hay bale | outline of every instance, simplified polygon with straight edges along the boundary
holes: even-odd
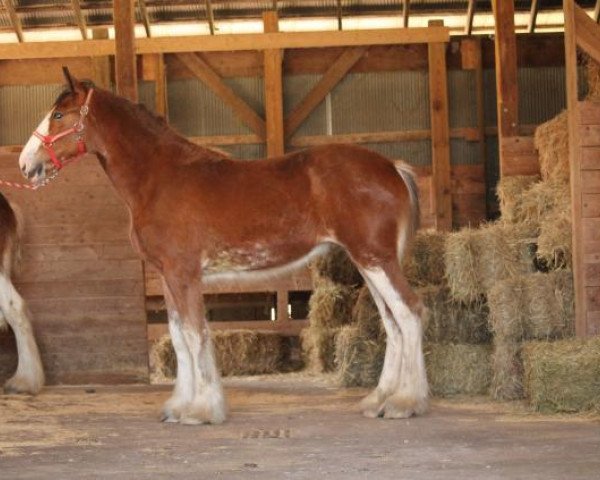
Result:
[[[382,370],[385,353],[385,342],[380,339],[371,339],[365,338],[358,326],[352,325],[343,327],[336,337],[335,354],[335,362],[338,368],[340,384],[345,387],[372,387],[376,385]]]
[[[554,180],[550,180],[533,184],[529,189],[524,192],[520,199],[518,216],[521,221],[528,222],[532,224],[539,225],[555,216],[557,212],[570,209],[570,188],[568,183]]]
[[[600,101],[600,65],[588,56],[585,63],[586,77],[588,89],[586,100]]]
[[[572,273],[567,270],[558,270],[548,273],[534,273],[500,281],[489,291],[488,298],[490,313],[490,324],[495,336],[503,341],[519,341],[523,339],[542,339],[559,338],[572,335],[574,331],[574,297]]]
[[[435,395],[444,396],[459,394],[477,395],[486,394],[490,386],[492,374],[490,355],[491,355],[491,347],[487,345],[442,344],[427,344],[425,348],[425,360],[431,392]]]
[[[540,234],[538,238],[536,257],[545,270],[552,270],[562,268],[572,268],[572,228],[570,204],[558,208],[541,223],[540,228]]]
[[[534,184],[539,181],[539,176],[503,176],[497,185],[496,190],[496,194],[499,200],[501,215],[503,221],[515,223],[521,221],[520,214],[520,199],[524,192]]]
[[[403,270],[406,277],[410,284],[414,286],[437,285],[441,285],[444,281],[444,256],[446,233],[433,230],[418,231],[413,240],[411,248],[407,253],[403,262]]]
[[[445,344],[482,344],[491,342],[491,334],[488,324],[488,309],[485,301],[478,301],[470,303],[457,302],[452,300],[448,287],[430,286],[417,289],[417,293],[421,298],[427,309],[424,331],[424,338],[426,342]]]
[[[499,338],[501,339],[495,339],[492,357],[492,377],[490,393],[493,398],[499,400],[514,400],[523,398],[523,368],[520,353],[522,342]]]
[[[341,328],[316,328],[310,327],[303,330],[300,335],[303,360],[307,370],[314,373],[324,373],[334,371],[336,367],[335,360],[336,338]]]
[[[322,279],[315,283],[314,289],[309,300],[309,310],[308,317],[310,326],[314,328],[334,328],[350,323],[352,318],[352,312],[353,306],[356,300],[357,290],[353,287],[335,283],[326,279]]]
[[[512,224],[501,222],[488,224],[478,229],[466,228],[448,235],[444,257],[447,282],[454,300],[469,303],[477,301],[499,280],[514,277],[534,270],[534,252],[532,246],[537,233],[530,224]]]
[[[274,332],[261,332],[246,330],[233,330],[212,332],[213,342],[216,362],[222,375],[249,375],[281,372],[286,370],[285,361],[288,356],[287,346],[284,337]],[[151,350],[152,381],[162,381],[175,378],[177,371],[177,362],[170,336],[166,334],[154,344]]]
[[[552,181],[563,183],[568,183],[570,175],[569,164],[568,129],[568,115],[565,110],[558,115],[537,127],[534,134],[534,144],[539,154],[540,169],[543,180]]]
[[[368,289],[365,285],[358,293],[357,299],[352,312],[352,323],[363,338],[374,340],[378,340],[385,341],[386,334],[377,307]]]
[[[361,285],[365,282],[346,252],[342,247],[332,244],[330,249],[324,254],[314,260],[311,264],[311,271],[315,284],[324,278],[334,283],[347,286],[352,286],[356,287]]]
[[[553,342],[533,342],[525,344],[523,350],[523,360],[525,372],[525,390],[532,405],[539,411],[554,412],[576,412],[590,410],[600,411],[600,337],[589,339],[572,339]]]

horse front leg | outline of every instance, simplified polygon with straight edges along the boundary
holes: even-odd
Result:
[[[10,279],[5,274],[0,274],[0,309],[6,321],[11,327],[14,333],[17,347],[18,359],[18,364],[16,372],[4,385],[4,392],[9,393],[37,394],[44,384],[45,378],[40,356],[24,301],[14,287]]]
[[[170,415],[170,421],[179,421],[183,424],[222,423],[226,416],[226,406],[219,372],[216,366],[210,332],[206,319],[200,279],[195,279],[186,281],[177,276],[167,277],[167,286],[179,314],[169,324],[178,362],[178,374],[174,394],[165,406],[164,413]],[[183,371],[179,366],[181,356]]]

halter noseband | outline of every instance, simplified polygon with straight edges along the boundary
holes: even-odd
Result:
[[[76,157],[78,157],[86,153],[87,151],[86,145],[83,136],[84,127],[83,122],[89,111],[89,106],[93,91],[91,88],[88,92],[85,103],[80,107],[80,116],[78,120],[72,127],[65,130],[54,135],[44,135],[36,131],[32,132],[34,136],[41,140],[43,146],[49,154],[51,161],[56,169],[56,170],[60,170],[65,164],[59,160],[53,147],[54,143],[60,139],[72,134],[77,134],[77,147],[78,151]]]

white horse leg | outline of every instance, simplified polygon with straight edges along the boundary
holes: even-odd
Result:
[[[0,274],[0,309],[6,321],[11,327],[15,336],[18,355],[18,366],[15,374],[4,384],[5,393],[24,393],[35,394],[39,392],[45,381],[40,355],[34,336],[24,301],[14,287],[12,283],[4,274]]]
[[[400,292],[400,285],[395,285],[388,274],[381,268],[375,268],[364,271],[367,277],[381,295],[400,329],[402,337],[401,363],[399,382],[393,394],[386,399],[384,407],[384,417],[389,418],[407,418],[414,414],[420,414],[426,411],[428,404],[428,387],[422,345],[422,326],[420,317],[412,311],[404,301]]]
[[[204,318],[199,330],[191,325],[184,325],[184,337],[192,358],[192,369],[194,373],[194,398],[192,402],[182,415],[181,423],[188,424],[197,424],[204,423],[219,424],[225,421],[227,410],[219,372],[216,366],[211,334]]]
[[[362,401],[360,405],[363,414],[367,417],[374,418],[383,414],[384,406],[386,398],[395,392],[399,383],[400,372],[402,357],[402,335],[395,321],[391,312],[387,307],[384,300],[370,280],[367,279],[363,272],[367,285],[379,312],[386,332],[386,347],[383,367],[377,387],[366,397]]]
[[[174,390],[172,395],[163,407],[161,418],[163,422],[179,422],[183,409],[192,402],[194,394],[194,375],[192,369],[192,361],[191,356],[183,335],[182,326],[182,321],[172,299],[167,286],[163,283],[163,288],[168,314],[169,330],[174,351],[176,356],[177,364],[177,372]]]

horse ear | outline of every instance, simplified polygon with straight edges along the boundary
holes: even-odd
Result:
[[[75,80],[70,73],[70,72],[67,66],[63,66],[62,69],[63,69],[63,73],[72,93],[75,93],[75,86],[76,82]]]

